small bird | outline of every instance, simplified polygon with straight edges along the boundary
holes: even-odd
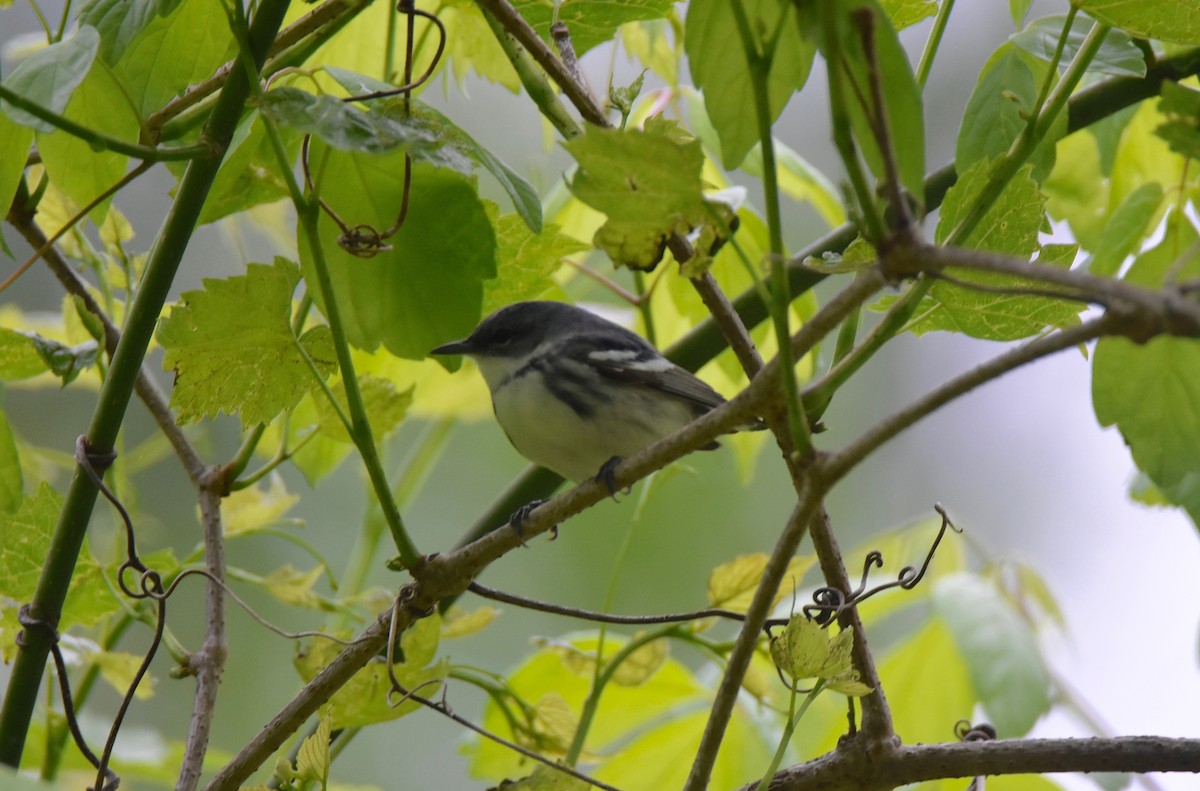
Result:
[[[723,397],[696,376],[662,356],[651,344],[633,332],[582,308],[559,302],[529,300],[504,307],[483,320],[467,338],[438,346],[431,355],[466,355],[474,359],[490,390],[496,419],[520,455],[575,482],[597,477],[613,492],[612,470],[616,463],[668,435],[726,401]],[[757,430],[765,427],[757,421],[738,429]],[[704,449],[717,448],[715,440]]]

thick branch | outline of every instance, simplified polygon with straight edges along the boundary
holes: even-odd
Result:
[[[902,747],[867,759],[859,750],[839,749],[823,757],[778,773],[769,787],[774,791],[858,791],[865,788],[893,787],[930,780],[991,775],[1060,772],[1183,772],[1200,773],[1200,740],[1145,736],[1112,738],[997,740]]]

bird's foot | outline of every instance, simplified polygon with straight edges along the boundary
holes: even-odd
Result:
[[[614,456],[603,464],[595,477],[595,480],[604,484],[610,496],[616,501],[616,495],[617,491],[615,475],[616,468],[623,459],[618,456]],[[632,490],[632,486],[625,488],[625,494],[629,494]]]
[[[524,524],[528,519],[532,512],[548,501],[545,499],[535,499],[519,507],[509,518],[509,522],[520,539],[524,542],[523,528]],[[557,525],[551,528],[557,536]]]

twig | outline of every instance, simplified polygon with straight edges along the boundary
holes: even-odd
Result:
[[[206,624],[205,639],[199,651],[189,655],[188,668],[198,679],[185,751],[176,787],[177,791],[194,791],[199,782],[208,747],[220,679],[227,655],[223,582],[225,577],[224,542],[221,511],[221,493],[224,488],[224,478],[214,470],[214,474],[207,477],[200,489],[199,497],[206,567],[209,579],[206,588],[205,611]]]
[[[758,641],[773,604],[774,595],[790,561],[819,507],[825,492],[810,480],[780,535],[764,570],[763,577],[747,610],[745,620],[731,651],[685,786],[683,791],[701,791],[708,787],[710,777],[747,670],[757,647]]]
[[[532,610],[597,622],[625,625],[648,625],[689,622],[707,618],[718,617],[741,621],[746,618],[743,613],[717,608],[704,609],[690,612],[659,615],[628,616],[581,609],[532,599],[497,590],[473,581],[468,588],[469,591],[484,598]]]
[[[550,49],[537,33],[507,0],[475,0],[478,5],[497,19],[529,53],[548,75],[563,91],[587,121],[602,126],[610,125],[606,115],[583,85],[575,80],[570,70]]]

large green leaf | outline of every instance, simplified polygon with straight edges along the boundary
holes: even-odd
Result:
[[[0,410],[0,512],[11,513],[17,509],[23,498],[23,476],[17,444],[6,415]]]
[[[709,117],[721,140],[721,159],[726,168],[736,168],[760,138],[755,111],[751,64],[738,31],[732,3],[727,0],[695,0],[688,7],[684,42],[693,81],[702,91]],[[803,87],[810,71],[815,50],[811,42],[801,36],[791,4],[764,0],[745,0],[741,3],[753,33],[760,39],[754,44],[765,53],[769,38],[778,32],[769,67],[767,90],[771,121],[777,119],[793,94]]]
[[[94,149],[88,142],[61,131],[50,133],[38,132],[36,139],[46,170],[54,184],[80,206],[86,205],[125,176],[128,157],[114,152]],[[63,114],[68,118],[84,126],[122,140],[137,141],[140,123],[125,100],[122,88],[107,67],[97,62],[71,98]],[[96,225],[102,225],[111,201],[110,197],[95,207],[89,215]]]
[[[379,154],[401,149],[418,162],[423,162],[469,175],[479,169],[489,172],[511,198],[517,211],[534,232],[539,231],[542,223],[540,197],[529,183],[437,110],[414,99],[407,110],[402,102],[395,100],[383,103],[380,107],[364,110],[329,95],[317,95],[286,87],[270,91],[261,102],[261,112],[277,122],[320,138],[333,147],[347,151]],[[351,90],[372,87],[379,88],[381,84],[339,69],[329,69],[330,73]]]
[[[1006,153],[1026,125],[1036,102],[1040,87],[1050,71],[1045,63],[1032,59],[1010,43],[1006,43],[995,52],[984,67],[965,109],[956,146],[956,166],[961,174],[980,160],[997,157]],[[1066,115],[1061,114],[1028,160],[1032,163],[1034,178],[1039,182],[1049,175],[1054,164],[1056,141],[1066,132]]]
[[[100,55],[109,63],[113,63],[123,54],[130,44],[150,23],[154,18],[169,15],[179,4],[181,0],[87,0],[79,10],[79,23],[95,28],[101,35]]]
[[[1089,72],[1118,76],[1144,77],[1146,71],[1145,54],[1133,42],[1128,34],[1118,29],[1113,29],[1108,32],[1087,68]],[[1033,21],[1023,30],[1010,36],[1010,41],[1019,48],[1046,62],[1051,61],[1057,48],[1066,19],[1065,15],[1038,18]],[[1085,16],[1077,15],[1065,40],[1059,60],[1059,68],[1065,68],[1075,56],[1095,22]]]
[[[493,203],[488,205],[496,235],[497,277],[485,282],[482,314],[489,314],[499,308],[514,302],[542,297],[557,286],[552,276],[560,268],[565,257],[588,250],[588,246],[571,237],[561,233],[556,224],[547,224],[539,234],[533,234],[519,217],[511,214],[499,216]]]
[[[1197,481],[1200,477],[1200,399],[1200,343],[1193,339],[1158,337],[1141,346],[1123,338],[1105,338],[1098,342],[1094,355],[1092,393],[1097,418],[1102,425],[1117,425],[1130,448],[1135,462],[1166,495],[1185,507],[1195,502]],[[1172,215],[1162,243],[1138,257],[1125,279],[1132,284],[1158,289],[1168,276],[1182,280],[1200,276],[1200,256],[1196,256],[1195,245],[1200,238],[1189,220]]]
[[[1164,82],[1162,86],[1162,98],[1159,108],[1167,119],[1154,130],[1158,136],[1167,142],[1172,150],[1193,160],[1200,159],[1200,92],[1172,82]],[[0,196],[4,195],[1,188]]]
[[[1001,595],[992,583],[971,574],[959,574],[941,580],[936,584],[933,595],[934,606],[941,619],[948,624],[968,668],[975,691],[1000,737],[1013,738],[1025,735],[1050,707],[1050,687],[1048,675],[1030,627]]]
[[[1154,39],[1183,44],[1200,44],[1200,5],[1193,0],[1154,0],[1150,2],[1131,2],[1127,0],[1079,0],[1078,7],[1102,22],[1123,29],[1135,37]]]
[[[1129,193],[1108,219],[1089,267],[1093,274],[1104,276],[1114,275],[1127,256],[1141,248],[1147,234],[1153,231],[1155,226],[1151,224],[1157,217],[1164,198],[1162,186],[1157,182],[1148,182]]]
[[[1021,290],[1041,286],[1037,281],[1006,275],[950,269],[957,279],[980,285],[979,290],[942,281],[935,282],[907,328],[919,334],[936,330],[955,331],[990,340],[1015,340],[1036,334],[1048,326],[1066,326],[1076,322],[1083,303],[1021,294]],[[1038,248],[1038,233],[1043,221],[1042,199],[1027,165],[1008,184],[981,220],[962,242],[963,247],[982,249],[1028,259]],[[963,174],[946,196],[936,234],[938,242],[945,241],[973,203],[987,179],[992,163],[982,160]],[[1041,252],[1040,262],[1064,268],[1071,267],[1076,250],[1075,246],[1049,246]]]
[[[211,76],[221,65],[234,56],[236,50],[225,12],[217,0],[139,0],[133,3],[122,0],[99,0],[94,6],[106,8],[105,20],[115,25],[120,20],[121,27],[115,31],[102,30],[101,53],[106,62],[115,64],[114,68],[142,116],[147,116],[181,93],[185,88]]]
[[[924,197],[925,132],[922,95],[907,55],[886,15],[875,0],[850,0],[827,5],[823,13],[834,13],[834,33],[839,39],[838,50],[843,58],[842,77],[848,115],[861,153],[874,174],[881,179],[885,174],[884,159],[879,138],[871,119],[877,116],[872,95],[870,62],[859,22],[861,15],[868,13],[872,16],[873,49],[877,66],[879,87],[882,91],[888,137],[894,153],[901,183],[910,196],[919,201]],[[806,14],[805,25],[814,25],[820,31],[821,14],[813,16]],[[828,57],[830,45],[821,34],[822,50]]]
[[[100,39],[95,29],[87,26],[80,28],[73,37],[49,46],[28,57],[3,81],[5,87],[51,111],[62,114],[75,91],[88,75],[99,49]],[[54,126],[4,102],[0,107],[16,122],[43,132],[54,132]]]
[[[652,269],[661,259],[669,236],[673,233],[685,234],[710,218],[702,190],[701,173],[703,154],[698,139],[684,139],[677,128],[666,122],[648,123],[645,130],[620,130],[589,127],[585,134],[564,145],[580,165],[571,184],[571,190],[580,200],[607,215],[609,220],[595,233],[595,245],[606,252],[616,264],[638,269]]]
[[[552,22],[557,21],[566,24],[576,54],[581,55],[596,46],[612,39],[618,27],[627,22],[666,17],[674,4],[673,0],[557,0],[514,0],[513,6],[545,40],[551,41],[550,28]]]
[[[327,261],[339,309],[351,343],[371,351],[381,344],[398,356],[419,360],[438,344],[467,335],[479,320],[484,281],[496,275],[495,236],[472,179],[451,170],[415,164],[413,170],[409,208],[405,223],[398,233],[385,241],[389,248],[370,258],[357,257],[336,244],[342,230],[323,212],[320,222],[321,244]],[[405,158],[402,151],[379,155],[338,151],[314,144],[311,162],[322,198],[351,226],[367,224],[382,232],[394,224],[402,204]],[[306,281],[315,283],[308,240],[300,238],[299,245]],[[323,299],[314,286],[309,290],[321,303]]]
[[[165,350],[164,367],[175,371],[175,386],[171,399],[180,423],[224,412],[238,415],[246,427],[269,422],[280,413],[292,409],[316,383],[305,357],[313,360],[322,376],[334,371],[333,352],[327,328],[315,328],[297,339],[291,328],[292,296],[300,277],[297,266],[282,258],[273,265],[249,264],[246,275],[204,280],[204,289],[183,293],[183,300],[160,325],[157,338]]]
[[[7,207],[11,205],[25,168],[27,157],[33,138],[33,130],[17,123],[0,112],[0,151],[6,152],[4,156],[0,156],[0,207]]]

